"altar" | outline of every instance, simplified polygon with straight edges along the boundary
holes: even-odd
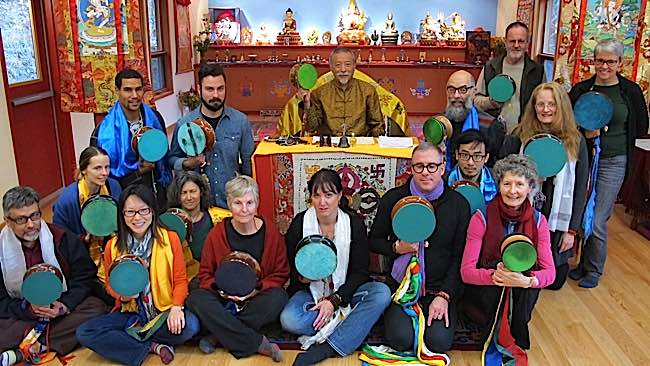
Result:
[[[369,229],[375,214],[379,198],[388,190],[405,182],[410,175],[409,162],[413,148],[381,148],[375,140],[374,144],[366,145],[358,144],[349,148],[325,147],[309,144],[302,144],[291,146],[280,146],[273,142],[261,141],[253,155],[253,171],[260,190],[259,214],[274,221],[281,233],[285,234],[291,221],[296,214],[307,208],[308,200],[307,181],[317,171],[322,168],[330,168],[336,170],[342,178],[343,194],[348,200],[351,206],[364,220]]]

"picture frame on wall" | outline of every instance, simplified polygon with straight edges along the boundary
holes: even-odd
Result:
[[[485,65],[490,59],[492,50],[490,46],[491,38],[491,31],[466,31],[466,62],[470,64]]]
[[[215,8],[208,8],[210,28],[210,39],[212,43],[223,44],[227,44],[240,43],[240,30],[241,26],[240,17],[240,8],[233,8],[217,7]]]

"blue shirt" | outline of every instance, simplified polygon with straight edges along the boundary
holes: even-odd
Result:
[[[240,156],[242,163],[242,174],[252,176],[252,155],[255,148],[251,126],[245,114],[226,105],[215,131],[215,144],[212,150],[204,153],[206,157],[206,164],[203,168],[199,167],[195,170],[206,174],[210,184],[211,191],[217,206],[227,209],[225,190],[225,183],[233,178],[239,170]],[[181,118],[176,124],[173,135],[168,161],[170,166],[175,170],[180,171],[184,169],[182,165],[187,156],[181,149],[178,140],[178,128],[183,124],[201,117],[200,106]]]

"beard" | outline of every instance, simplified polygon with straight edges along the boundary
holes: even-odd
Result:
[[[207,109],[212,112],[217,112],[222,109],[225,103],[225,98],[224,96],[224,100],[222,100],[218,98],[213,98],[208,101],[201,95],[201,101],[203,106]]]
[[[444,114],[451,120],[455,122],[459,122],[464,121],[467,117],[473,105],[471,98],[468,97],[466,100],[464,105],[460,106],[455,105],[448,101],[446,110]]]

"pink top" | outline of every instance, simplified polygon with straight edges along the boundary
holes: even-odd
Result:
[[[465,247],[460,270],[462,279],[465,283],[476,285],[495,285],[491,278],[496,269],[477,268],[477,265],[481,250],[483,237],[486,230],[486,224],[482,213],[478,210],[471,218],[468,229]],[[538,281],[536,288],[543,288],[551,284],[555,279],[555,268],[551,250],[550,235],[546,218],[541,214],[538,226],[538,241],[537,245],[538,265],[540,269],[535,271],[530,271],[531,275],[536,277]]]

